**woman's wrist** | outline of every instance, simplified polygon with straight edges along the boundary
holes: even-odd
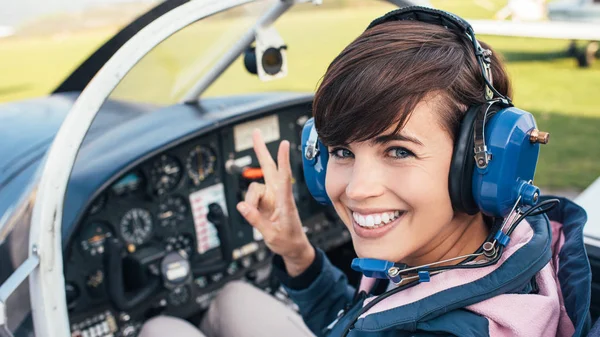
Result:
[[[299,249],[297,254],[282,256],[287,272],[290,277],[295,277],[303,273],[313,262],[315,258],[316,254],[314,247],[307,240],[304,246]]]

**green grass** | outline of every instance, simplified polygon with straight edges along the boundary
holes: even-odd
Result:
[[[506,57],[508,71],[513,81],[514,101],[518,107],[533,112],[541,129],[551,133],[551,143],[542,148],[536,179],[538,185],[552,189],[583,189],[600,175],[600,142],[597,137],[600,126],[600,108],[597,102],[597,93],[600,86],[600,61],[588,69],[579,69],[574,60],[565,56],[567,41],[480,36]],[[346,1],[357,6],[328,9],[307,9],[310,4],[289,13],[275,25],[288,44],[289,76],[281,80],[263,83],[245,71],[240,58],[206,93],[205,97],[239,93],[273,91],[314,91],[331,60],[366,27],[370,20],[393,8],[380,2]],[[237,19],[217,17],[212,20],[199,23],[182,31],[151,52],[126,78],[113,93],[113,97],[163,103],[175,102],[188,87],[214,63],[215,59],[196,67],[186,66],[190,64],[198,65],[203,56],[224,42],[222,38],[235,23],[242,31],[245,23]],[[48,94],[57,85],[91,52],[113,33],[109,30],[80,33],[58,39],[28,38],[0,40],[0,102]],[[487,1],[491,9],[483,9],[466,0],[433,0],[433,4],[470,18],[489,18],[504,2],[499,0]]]
[[[82,62],[97,48],[114,33],[114,30],[100,30],[88,32],[78,33],[66,36],[48,36],[21,38],[16,37],[0,40],[0,102],[16,100],[45,95],[49,93],[59,84]]]
[[[535,179],[537,185],[550,189],[583,189],[600,176],[600,142],[597,137],[600,130],[600,118],[594,117],[573,116],[561,114],[540,113],[533,111],[540,129],[551,133],[549,144],[542,146],[538,163]]]

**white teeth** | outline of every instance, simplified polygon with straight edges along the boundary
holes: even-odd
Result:
[[[363,215],[352,211],[352,215],[357,224],[361,226],[361,227],[374,228],[380,227],[391,222],[397,218],[404,212],[398,211],[394,211],[390,212],[384,212],[375,214]]]

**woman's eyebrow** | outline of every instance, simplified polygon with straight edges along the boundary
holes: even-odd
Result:
[[[393,141],[406,141],[414,143],[423,146],[423,143],[416,138],[407,135],[399,134],[387,134],[389,135],[384,135],[376,137],[373,139],[373,143],[378,144],[384,144]]]

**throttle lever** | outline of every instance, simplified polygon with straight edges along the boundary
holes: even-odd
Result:
[[[198,274],[207,274],[224,270],[228,267],[232,260],[232,255],[231,232],[227,215],[224,212],[221,206],[217,203],[210,203],[208,209],[207,220],[211,222],[216,227],[220,244],[220,248],[222,255],[222,260],[216,263],[199,266],[193,270]]]
[[[209,211],[207,215],[207,219],[217,227],[217,230],[224,262],[228,264],[232,261],[231,232],[229,224],[228,218],[221,207],[218,203],[211,203],[208,207]]]

